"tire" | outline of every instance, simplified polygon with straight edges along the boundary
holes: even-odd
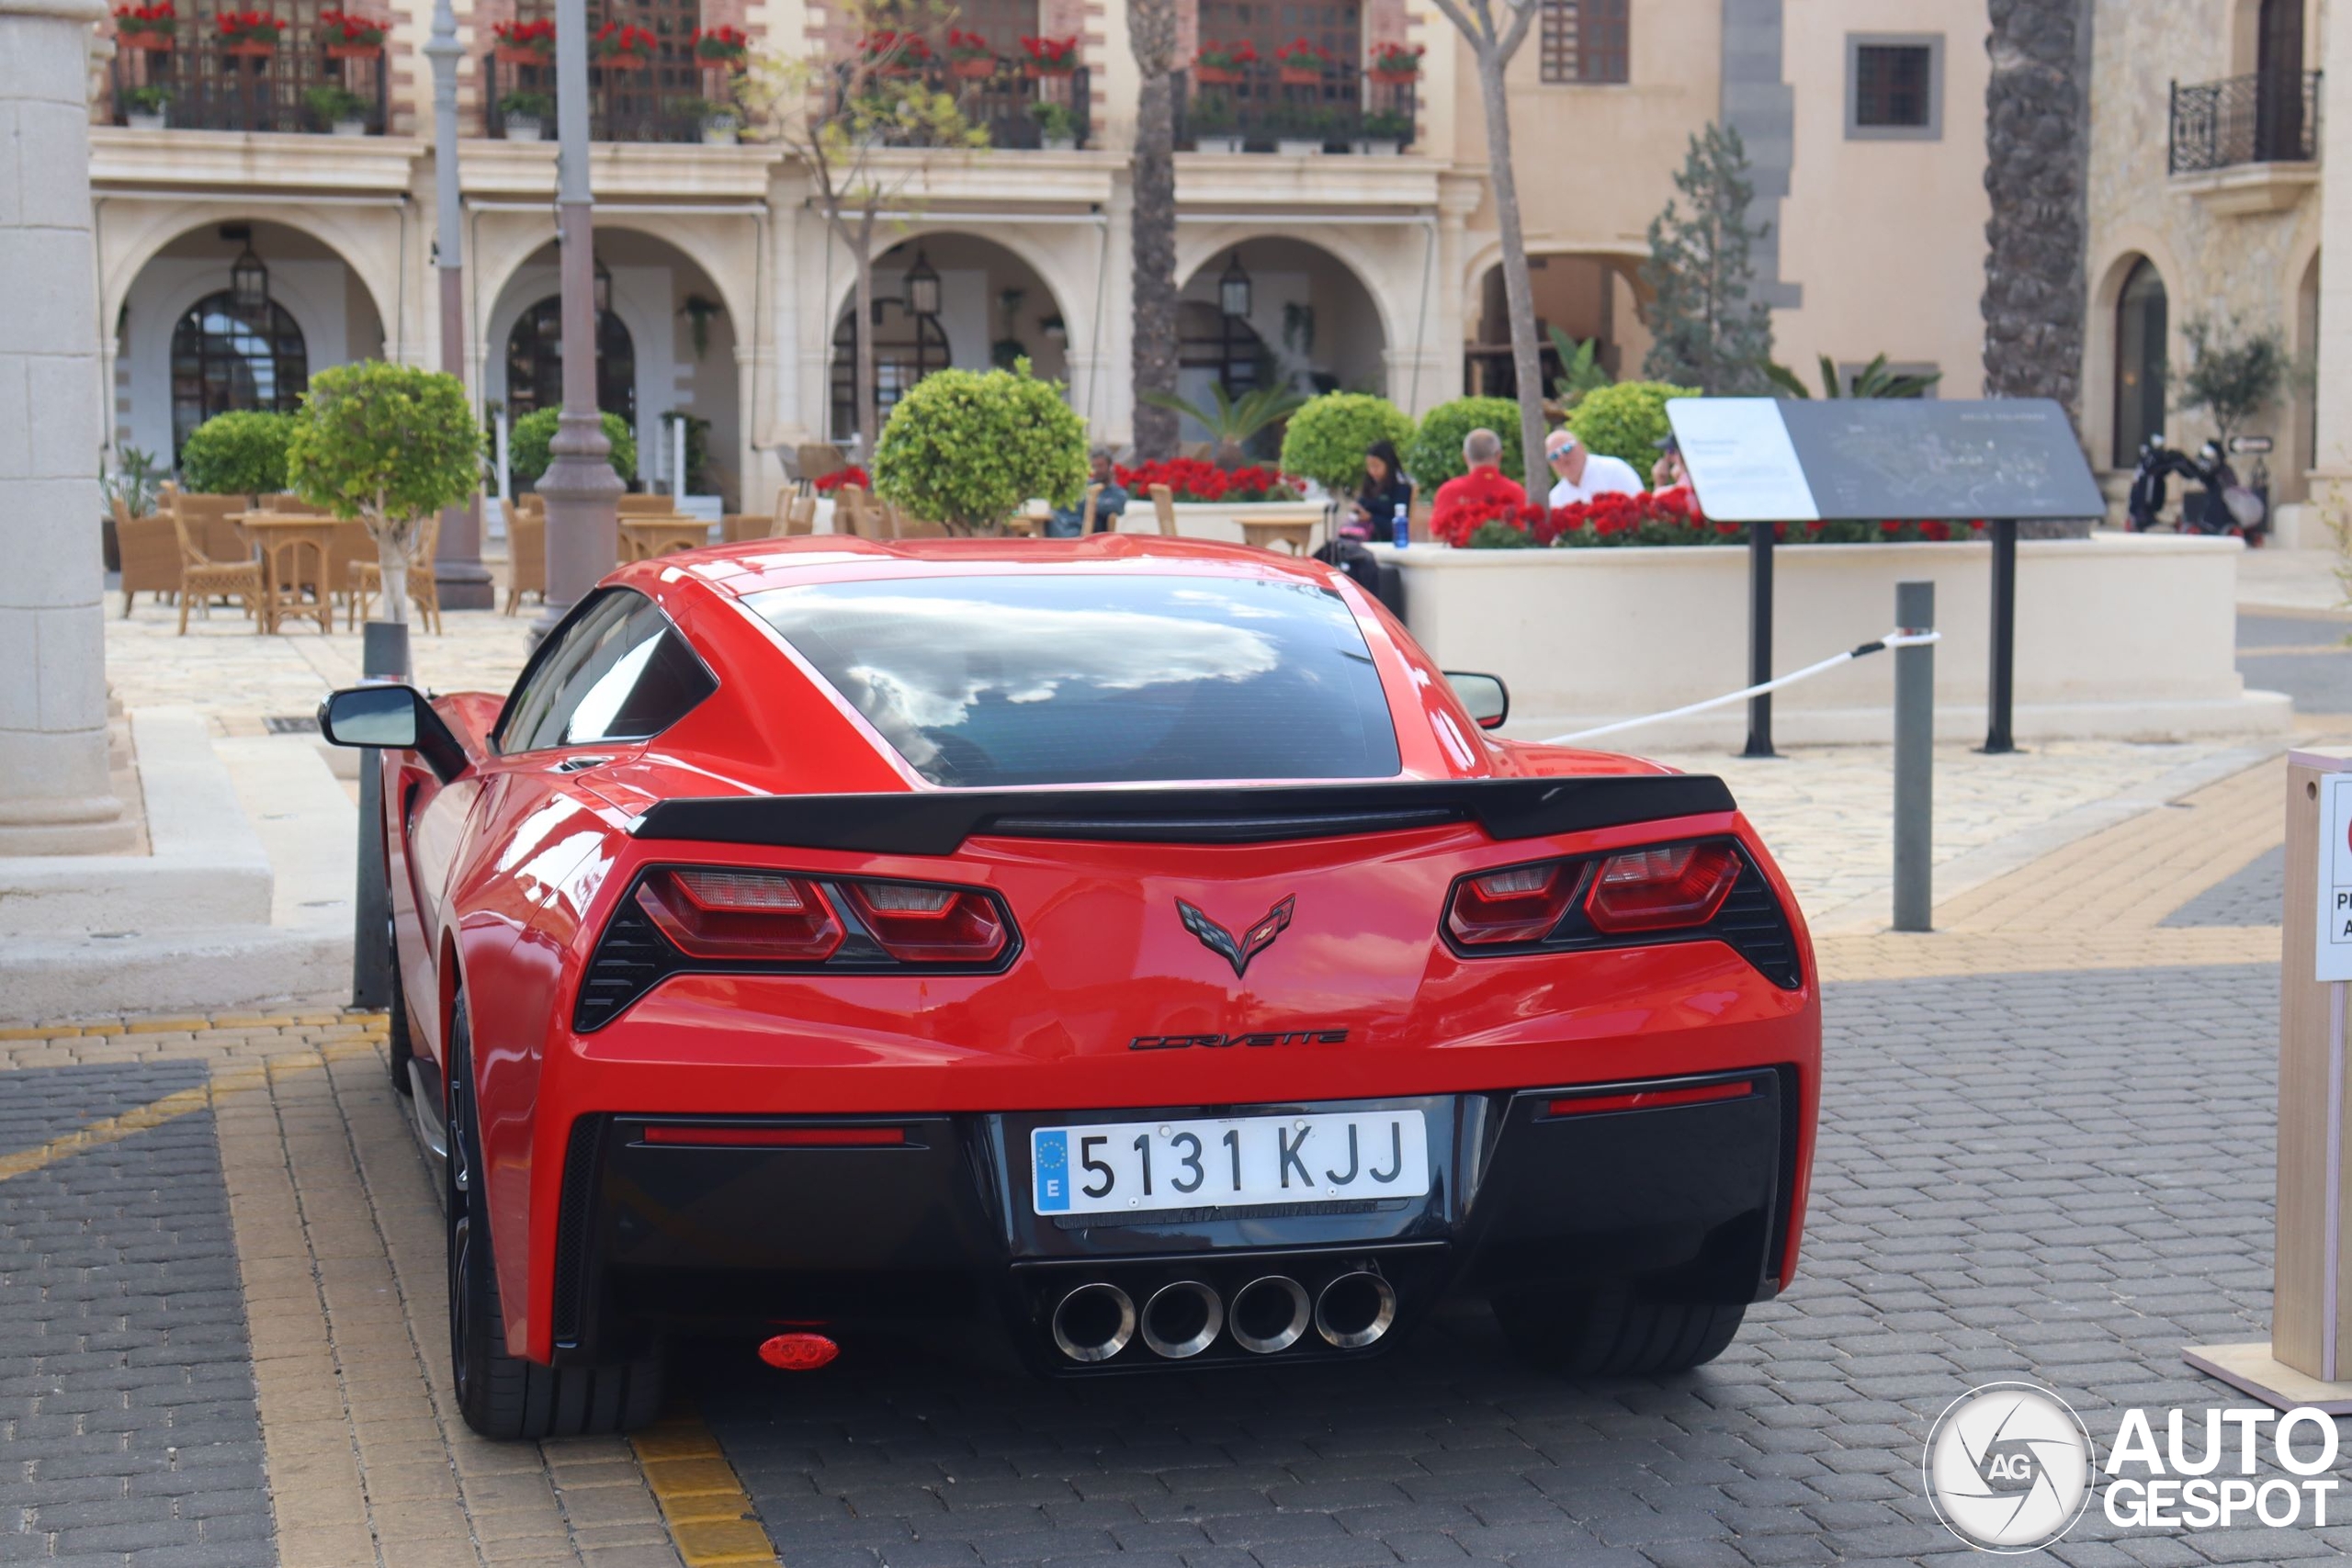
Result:
[[[449,1147],[447,1214],[452,1382],[460,1413],[469,1427],[485,1438],[512,1440],[619,1433],[643,1427],[654,1417],[662,1402],[662,1365],[658,1356],[623,1364],[555,1367],[541,1365],[508,1352],[491,1235],[477,1173],[483,1169],[474,1111],[469,1026],[462,990],[453,1010],[446,1093]]]
[[[413,1055],[410,1022],[395,931],[390,918],[387,918],[386,941],[390,980],[388,1032],[390,1072],[393,1090],[402,1097],[413,1098],[414,1087],[409,1069]]]
[[[1508,1343],[1520,1358],[1544,1370],[1570,1376],[1643,1376],[1688,1371],[1713,1359],[1729,1345],[1744,1319],[1744,1305],[1649,1301],[1621,1286],[1566,1297],[1499,1297],[1491,1303]]]

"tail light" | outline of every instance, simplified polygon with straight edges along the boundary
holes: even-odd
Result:
[[[1009,940],[1006,926],[992,897],[977,890],[894,882],[856,882],[842,885],[858,918],[890,956],[903,963],[986,963],[1001,954]]]
[[[688,955],[705,959],[821,962],[831,956],[845,936],[844,927],[819,888],[808,879],[767,873],[672,867],[650,874],[637,890],[637,902],[674,946]]]
[[[1447,912],[1447,929],[1458,943],[1473,946],[1540,942],[1553,931],[1567,909],[1580,869],[1576,863],[1563,861],[1513,868],[1467,878],[1459,884]]]
[[[1738,877],[1742,863],[1728,843],[1712,842],[1647,849],[1612,855],[1601,863],[1586,901],[1586,915],[1597,930],[1613,936],[1703,926],[1716,915]]]

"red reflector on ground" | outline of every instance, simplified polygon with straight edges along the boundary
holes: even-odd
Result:
[[[812,1333],[796,1332],[774,1336],[761,1344],[758,1353],[763,1361],[780,1370],[794,1371],[816,1370],[832,1362],[839,1354],[839,1346],[828,1337]]]
[[[860,1147],[899,1146],[906,1142],[904,1129],[893,1126],[862,1127],[804,1127],[650,1125],[642,1129],[643,1143],[705,1146]]]
[[[1659,1108],[1748,1098],[1756,1092],[1753,1081],[1745,1081],[1551,1100],[1546,1113],[1555,1116]]]

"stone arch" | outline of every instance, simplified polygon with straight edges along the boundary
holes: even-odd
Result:
[[[1373,249],[1345,228],[1318,226],[1307,234],[1276,225],[1223,224],[1215,227],[1180,228],[1175,272],[1180,293],[1193,283],[1204,268],[1222,259],[1227,252],[1253,242],[1286,241],[1323,252],[1340,265],[1365,294],[1376,314],[1384,344],[1393,348],[1404,344],[1409,334],[1400,329],[1398,309]],[[1419,258],[1417,245],[1411,265],[1412,284],[1418,287]]]
[[[2084,355],[2081,367],[2082,406],[2080,430],[2096,468],[2114,469],[2112,441],[2115,415],[2114,364],[2116,350],[2116,309],[2119,298],[2135,265],[2145,258],[2172,289],[2177,289],[2186,276],[2161,234],[2145,225],[2125,225],[2113,232],[2086,272],[2092,281],[2084,322]],[[2169,359],[2178,353],[2178,321],[2168,322],[2166,351]]]
[[[1078,334],[1079,323],[1070,320],[1072,301],[1091,299],[1091,288],[1066,274],[1064,260],[1018,230],[985,230],[956,222],[951,214],[931,221],[912,222],[892,231],[876,254],[876,258],[922,240],[952,237],[974,241],[1006,251],[1029,269],[1050,293],[1070,330],[1071,356],[1081,353]],[[831,326],[855,293],[855,269],[842,255],[824,318],[824,342],[831,344]]]
[[[101,318],[110,332],[142,272],[166,249],[188,236],[223,224],[248,223],[292,230],[332,252],[361,284],[384,332],[387,354],[401,355],[408,336],[401,268],[406,248],[372,244],[345,214],[370,209],[269,207],[256,210],[227,197],[201,198],[156,211],[145,225],[122,237],[121,203],[107,211],[106,232],[112,255],[101,255]]]
[[[1639,267],[1647,251],[1628,247],[1536,242],[1528,246],[1538,320],[1560,326],[1577,340],[1600,339],[1618,378],[1636,378],[1651,341],[1645,313],[1654,293],[1640,281]],[[1461,280],[1464,391],[1509,392],[1512,368],[1508,355],[1491,352],[1509,344],[1500,276],[1502,248],[1498,239],[1479,246]],[[1539,331],[1539,347],[1549,378],[1554,354],[1548,339]]]

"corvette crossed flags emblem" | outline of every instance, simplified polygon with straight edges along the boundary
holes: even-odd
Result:
[[[1269,947],[1292,920],[1296,897],[1285,897],[1238,937],[1201,910],[1184,900],[1176,900],[1183,924],[1206,948],[1228,960],[1238,978],[1244,977],[1250,962],[1260,953]]]

